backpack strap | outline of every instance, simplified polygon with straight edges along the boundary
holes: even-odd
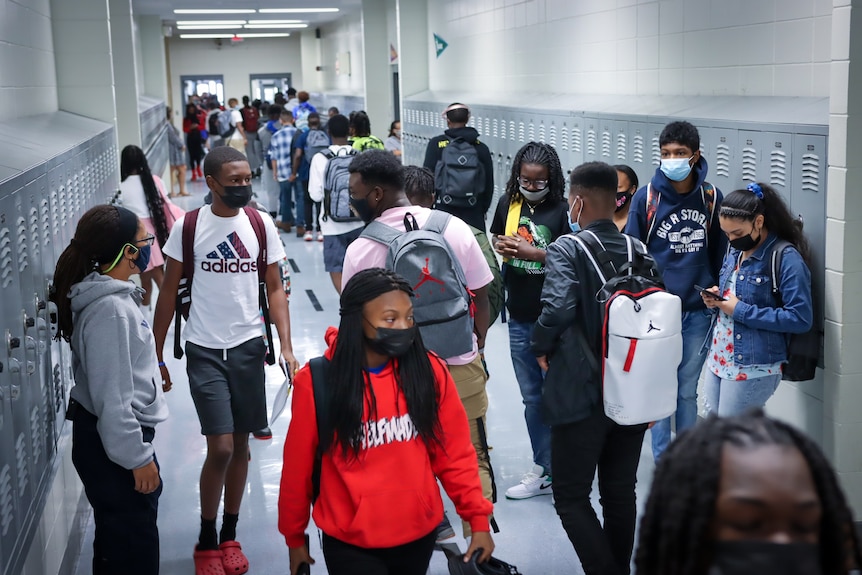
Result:
[[[441,210],[431,210],[429,217],[422,229],[438,233],[442,235],[447,227],[451,217],[450,214]]]
[[[647,184],[646,203],[646,228],[647,226],[646,242],[648,243],[654,227],[658,207],[660,202],[661,194],[654,191],[651,185],[651,181]]]
[[[388,247],[398,239],[404,232],[382,223],[376,220],[372,220],[363,230],[360,236],[380,243]]]
[[[321,356],[313,358],[309,362],[311,373],[317,427],[318,443],[314,459],[312,474],[312,504],[318,498],[320,491],[320,479],[324,442],[330,441],[331,431],[329,424],[329,414],[326,387],[326,383],[329,365],[329,360]]]
[[[592,231],[584,230],[573,238],[579,244],[587,256],[593,266],[603,285],[618,273],[605,247],[597,236]]]
[[[194,272],[194,240],[200,208],[197,208],[186,213],[184,219],[181,238],[183,259],[182,265],[183,271],[181,279],[181,284],[184,280],[190,295],[191,285]],[[178,289],[175,307],[174,330],[174,355],[176,359],[182,359],[184,352],[181,343],[181,339],[180,335],[182,322],[182,303],[180,293]]]
[[[779,239],[775,243],[772,248],[770,256],[770,266],[772,286],[772,293],[779,305],[783,307],[783,303],[779,286],[781,265],[785,249],[794,246],[789,241]]]
[[[249,219],[259,244],[259,251],[257,262],[259,285],[259,304],[263,320],[267,344],[267,355],[265,360],[268,365],[274,365],[277,359],[274,347],[271,319],[269,308],[266,285],[267,240],[264,222],[258,210],[247,205],[244,210]]]
[[[709,234],[712,224],[715,208],[715,197],[716,195],[714,186],[707,182],[705,182],[701,187],[701,194],[705,210],[708,216],[707,223],[707,234]],[[707,238],[707,244],[708,242],[708,236]]]

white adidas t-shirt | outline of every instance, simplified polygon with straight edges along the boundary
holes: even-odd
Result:
[[[200,209],[195,233],[194,250],[195,269],[192,286],[192,304],[183,335],[187,341],[211,349],[230,349],[263,334],[259,307],[259,295],[257,263],[260,248],[250,220],[242,209],[237,216],[225,218],[214,215],[208,205]],[[267,214],[261,213],[267,237],[267,265],[279,262],[285,257],[284,249],[273,222]],[[180,262],[183,258],[182,233],[184,218],[180,218],[174,226],[171,234],[163,249],[164,254]]]

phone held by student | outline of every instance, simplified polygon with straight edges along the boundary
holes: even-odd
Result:
[[[712,291],[707,288],[698,285],[694,285],[694,288],[702,294],[704,294],[709,297],[711,297],[716,300],[723,301],[727,301],[727,299]]]

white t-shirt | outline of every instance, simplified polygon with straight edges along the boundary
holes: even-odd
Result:
[[[232,109],[230,112],[230,125],[235,128],[236,128],[237,124],[242,124],[243,118],[241,112],[237,109]],[[241,140],[243,136],[240,134],[239,130],[235,129],[229,140],[239,139]]]
[[[328,160],[322,152],[318,152],[312,159],[310,164],[309,179],[309,196],[315,202],[322,202],[324,198],[324,179],[326,167]],[[326,236],[331,236],[344,234],[364,226],[363,221],[351,222],[336,222],[321,215],[320,222],[320,231]],[[351,145],[330,145],[328,149],[337,154],[342,149],[352,149]]]
[[[493,281],[493,275],[471,228],[459,218],[452,215],[443,235],[462,268],[468,288],[474,291],[487,285]],[[374,240],[359,237],[348,246],[344,260],[342,276],[342,287],[346,286],[348,282],[358,271],[376,267],[385,268],[388,251],[388,247]],[[389,208],[374,220],[399,230],[404,230],[404,218],[408,212],[412,214],[420,227],[425,225],[431,213],[430,209],[414,205]],[[474,333],[473,340],[473,350],[460,356],[445,359],[449,365],[466,365],[475,360],[478,352],[477,340]]]
[[[141,179],[139,175],[130,175],[124,181],[120,183],[122,206],[130,210],[139,218],[152,218],[147,202]],[[160,193],[163,193],[163,184],[158,176],[153,175],[154,181]]]
[[[192,286],[192,302],[189,318],[182,334],[186,340],[208,349],[230,349],[263,334],[259,305],[259,283],[257,262],[260,246],[248,217],[242,209],[237,216],[225,218],[214,215],[209,205],[200,208],[195,234],[194,249],[195,268]],[[261,212],[267,239],[267,265],[278,262],[286,256],[272,218]],[[163,249],[165,255],[182,262],[182,239],[183,217],[177,221]]]

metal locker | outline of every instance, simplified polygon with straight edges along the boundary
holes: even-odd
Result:
[[[743,175],[741,179],[746,182],[755,181],[769,184],[784,196],[785,200],[789,203],[793,156],[793,135],[785,132],[748,131],[739,130],[739,147],[743,156]],[[750,148],[754,148],[756,155],[755,179],[751,179],[746,171],[751,169],[744,162],[749,161],[752,155]]]
[[[793,134],[793,157],[790,199],[790,208],[792,214],[801,218],[804,224],[804,231],[810,247],[812,263],[811,267],[813,287],[817,293],[824,294],[826,211],[827,137],[819,135]]]
[[[657,123],[633,122],[628,122],[629,144],[629,159],[627,163],[637,174],[640,186],[646,185],[651,179],[660,163],[659,137],[663,126]]]
[[[600,161],[611,164],[614,163],[614,122],[607,118],[600,118],[599,123],[600,155]]]
[[[627,121],[619,120],[611,122],[611,135],[612,139],[611,146],[612,157],[607,162],[611,164],[624,164],[628,165],[630,156],[631,142],[629,138],[629,130]]]
[[[585,117],[578,115],[574,115],[570,121],[570,129],[569,152],[570,161],[569,165],[572,169],[585,161],[584,144],[584,135]]]
[[[737,130],[724,128],[698,127],[701,141],[701,147],[703,155],[706,159],[709,167],[706,180],[723,191],[736,189],[739,185],[740,174],[734,172],[734,167],[737,163],[737,143],[738,137]]]
[[[600,132],[601,128],[600,122],[595,118],[584,117],[584,143],[583,162],[601,161],[601,136]]]

